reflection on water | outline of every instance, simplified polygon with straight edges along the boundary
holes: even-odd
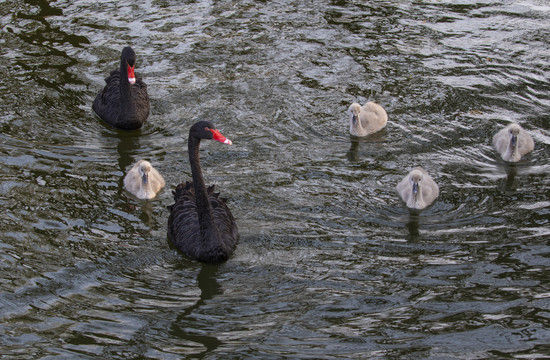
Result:
[[[513,191],[518,189],[519,183],[516,179],[517,174],[518,176],[518,171],[516,165],[517,164],[506,164],[505,166],[506,174],[507,174],[505,183],[504,188],[507,191]]]
[[[171,327],[169,332],[174,338],[186,340],[203,345],[205,350],[196,356],[201,357],[218,348],[222,343],[214,336],[207,335],[199,328],[195,326],[196,319],[193,314],[209,300],[213,298],[217,295],[224,294],[216,279],[217,274],[219,270],[218,266],[203,264],[197,276],[197,285],[201,292],[198,300],[194,305],[189,307],[179,314]]]
[[[140,147],[140,141],[141,130],[127,132],[111,129],[110,133],[105,132],[104,137],[113,141],[114,142],[118,141],[117,148],[117,152],[119,156],[118,160],[119,168],[122,172],[126,173],[130,166],[140,159],[134,158],[133,154],[135,154]]]
[[[365,151],[372,148],[377,149],[381,149],[387,141],[386,130],[385,128],[377,132],[362,138],[351,136],[350,139],[351,144],[349,149],[347,153],[347,157],[348,161],[352,162],[356,162],[361,160],[360,155],[361,144],[364,144]],[[364,154],[367,156],[370,154],[366,153]]]
[[[409,221],[406,223],[406,227],[410,234],[408,240],[411,241],[416,241],[420,239],[419,234],[420,236],[419,225],[419,216],[420,216],[418,212],[413,210],[410,210],[411,214],[410,215]]]
[[[421,4],[392,1],[355,2],[327,1],[316,2],[206,1],[101,2],[28,0],[0,2],[0,56],[2,61],[0,89],[0,228],[4,236],[0,242],[0,341],[6,358],[211,358],[536,358],[548,353],[549,263],[549,164],[550,60],[547,49],[550,8],[542,2],[426,2]],[[185,143],[190,125],[200,119],[212,120],[234,143],[230,148],[208,143],[201,145],[201,161],[206,182],[215,185],[227,199],[241,231],[241,240],[232,259],[217,267],[193,262],[171,248],[165,232],[172,190],[181,181],[191,179]],[[91,111],[92,102],[125,45],[132,45],[138,54],[140,75],[147,84],[152,106],[150,119],[139,132],[120,132],[105,125]],[[437,202],[420,212],[409,211],[398,197],[394,187],[412,167],[422,165],[441,186]],[[511,121],[519,122],[535,137],[536,149],[518,164],[501,162],[490,145],[493,134]],[[151,160],[168,184],[154,201],[139,201],[123,190],[123,177],[131,165],[140,158]],[[390,115],[386,129],[364,138],[350,137],[347,109],[351,102],[380,102]]]

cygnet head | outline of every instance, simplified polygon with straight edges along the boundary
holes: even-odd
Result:
[[[152,166],[151,165],[148,161],[142,161],[139,165],[139,166],[138,170],[142,180],[143,184],[147,184],[148,182],[149,174],[151,170]]]
[[[515,124],[511,124],[508,128],[508,131],[510,135],[511,139],[511,146],[514,147],[516,146],[517,142],[517,137],[519,134],[521,129],[519,125]]]
[[[352,125],[356,125],[358,123],[359,119],[359,115],[361,111],[361,105],[357,103],[352,103],[348,109],[348,113],[350,114],[350,120]]]
[[[412,190],[415,197],[418,193],[423,179],[423,175],[421,171],[416,169],[410,172],[410,179],[412,186]]]

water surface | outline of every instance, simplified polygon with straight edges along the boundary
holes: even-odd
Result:
[[[0,228],[3,234],[0,244],[0,355],[13,359],[46,358],[175,359],[186,358],[401,358],[420,359],[535,358],[550,355],[550,198],[550,119],[549,7],[542,1],[368,1],[265,2],[261,1],[125,1],[118,2],[15,0],[0,3],[0,55],[2,60],[0,90]],[[198,119],[212,120],[234,145],[203,142],[200,156],[206,180],[227,196],[242,236],[233,258],[219,266],[203,265],[188,259],[169,246],[166,230],[172,188],[190,176],[186,147],[187,130]],[[92,114],[91,103],[126,45],[131,45],[139,56],[136,71],[148,85],[152,108],[150,119],[140,131],[127,133],[111,129]],[[393,188],[416,165],[424,166],[439,184],[442,193],[434,205],[419,213],[409,213]],[[150,160],[166,178],[167,188],[152,202],[139,201],[124,191],[121,180],[132,163],[141,157]],[[520,123],[535,137],[535,150],[515,165],[502,162],[491,148],[491,135],[513,120]],[[376,101],[386,108],[390,119],[386,130],[363,139],[349,137],[346,110],[351,102]]]

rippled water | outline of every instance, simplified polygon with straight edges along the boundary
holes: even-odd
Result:
[[[0,228],[3,234],[0,244],[0,356],[11,358],[53,358],[176,359],[188,357],[217,358],[394,358],[427,359],[532,358],[550,356],[550,159],[550,29],[550,8],[545,1],[304,1],[86,1],[8,1],[0,2],[0,55],[2,60],[0,90]],[[242,235],[234,256],[225,264],[210,267],[187,259],[168,245],[166,227],[172,187],[191,176],[185,147],[188,128],[198,119],[212,120],[235,145],[203,143],[201,153],[205,178],[227,196]],[[153,110],[147,124],[139,132],[123,133],[106,126],[93,116],[90,104],[127,44],[138,53],[137,73],[147,82]],[[419,213],[409,213],[395,193],[394,186],[416,164],[425,167],[440,185],[441,193],[435,205]],[[153,202],[137,201],[122,189],[122,178],[132,161],[147,157],[165,176],[168,188]],[[520,123],[535,137],[535,151],[512,166],[498,159],[491,147],[491,135],[512,120]],[[352,101],[379,101],[390,115],[386,130],[362,140],[349,137],[346,110]]]

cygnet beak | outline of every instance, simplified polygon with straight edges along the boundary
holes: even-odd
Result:
[[[514,147],[516,146],[517,142],[517,137],[516,135],[512,135],[511,142],[511,146]]]

